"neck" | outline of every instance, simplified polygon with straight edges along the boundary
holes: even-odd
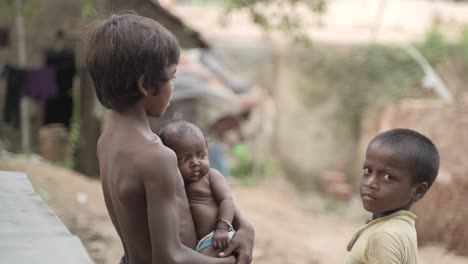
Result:
[[[148,117],[143,107],[138,104],[134,106],[129,108],[124,111],[120,112],[115,111],[111,111],[109,119],[111,123],[120,126],[122,125],[129,128],[133,128],[137,130],[140,134],[145,135],[151,135],[153,134],[150,127]]]
[[[398,211],[403,210],[409,211],[411,206],[412,205],[408,205],[403,207],[395,209],[380,213],[376,214],[373,214],[372,220],[374,220],[394,213]]]

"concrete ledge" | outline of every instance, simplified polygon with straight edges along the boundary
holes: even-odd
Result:
[[[30,264],[30,263],[59,264],[91,264],[93,263],[79,239],[71,233],[35,191],[24,173],[0,171],[0,249],[1,263]]]

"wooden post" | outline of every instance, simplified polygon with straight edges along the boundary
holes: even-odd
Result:
[[[93,85],[89,74],[83,65],[79,63],[79,72],[80,86],[74,89],[80,89],[80,95],[79,106],[80,110],[79,115],[80,138],[76,162],[76,170],[86,175],[93,177],[99,177],[99,167],[97,153],[97,144],[100,134],[100,120],[96,118],[94,112],[95,106],[95,94]]]
[[[18,51],[18,66],[22,67],[26,66],[27,60],[26,51],[25,34],[24,19],[23,15],[24,1],[22,0],[15,0],[16,14],[16,27],[17,31]],[[22,97],[20,103],[20,116],[21,138],[22,150],[26,152],[30,150],[31,145],[30,140],[30,122],[29,103],[27,97]]]

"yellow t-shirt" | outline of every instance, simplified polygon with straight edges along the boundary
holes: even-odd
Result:
[[[387,216],[373,220],[360,229],[353,237],[349,243],[347,249],[350,253],[347,264],[418,264],[417,237],[415,225],[415,221],[416,215],[408,211],[401,210]]]

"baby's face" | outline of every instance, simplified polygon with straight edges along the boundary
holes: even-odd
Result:
[[[208,157],[208,152],[205,139],[201,137],[194,134],[188,134],[190,135],[185,135],[177,139],[177,142],[174,144],[173,149],[177,156],[179,169],[183,178],[186,183],[190,183],[195,182],[199,180],[208,173],[210,167]]]
[[[409,164],[406,157],[390,146],[378,142],[374,142],[367,148],[366,157],[363,166],[363,173],[360,190],[363,207],[368,211],[374,214],[374,218],[383,217],[394,210],[403,209],[409,209],[413,201],[413,197],[416,191],[413,182]]]

